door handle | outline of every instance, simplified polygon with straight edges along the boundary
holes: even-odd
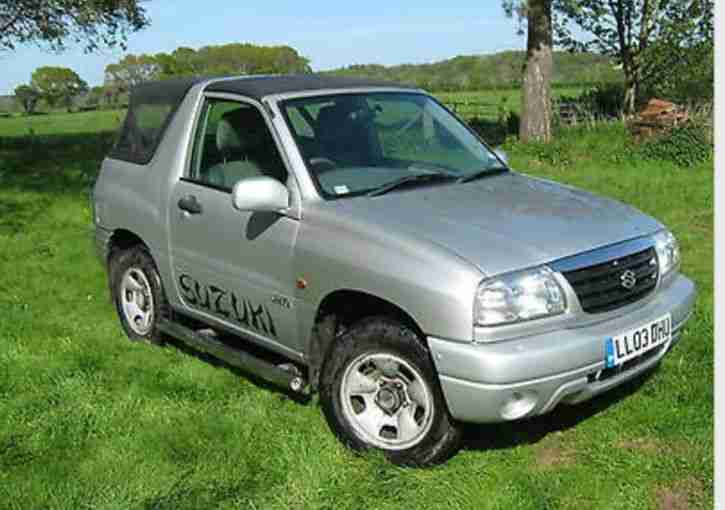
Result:
[[[190,214],[202,214],[203,210],[202,206],[194,195],[187,195],[187,196],[180,198],[178,202],[178,208]]]

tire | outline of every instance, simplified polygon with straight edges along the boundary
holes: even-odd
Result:
[[[154,261],[144,246],[139,245],[112,254],[109,264],[109,278],[112,297],[122,328],[131,341],[137,341],[160,345],[164,343],[164,336],[158,329],[158,320],[162,317],[168,317],[169,306],[167,302],[160,277]]]
[[[393,464],[423,467],[443,463],[458,451],[463,428],[450,417],[428,350],[419,337],[408,326],[382,316],[360,320],[335,341],[322,366],[320,388],[321,406],[329,426],[343,444],[356,451],[379,449]]]

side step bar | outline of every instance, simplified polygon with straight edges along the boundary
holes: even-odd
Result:
[[[239,349],[235,349],[209,336],[200,334],[180,324],[164,319],[160,319],[158,325],[159,330],[168,335],[181,341],[193,349],[204,352],[224,361],[233,366],[255,375],[266,381],[302,394],[307,394],[307,385],[302,377],[297,374],[268,362]]]

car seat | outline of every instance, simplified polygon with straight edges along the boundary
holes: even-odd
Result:
[[[219,121],[216,130],[216,146],[223,160],[207,170],[207,182],[219,186],[231,189],[239,179],[262,175],[265,173],[253,156],[258,151],[264,137],[264,132],[267,128],[260,114],[253,107],[244,107],[224,113]]]
[[[319,142],[320,156],[330,159],[342,166],[369,166],[381,150],[375,150],[375,138],[370,115],[364,109],[356,108],[353,104],[346,102],[338,102],[337,104],[326,106],[320,109],[317,119],[317,138]]]

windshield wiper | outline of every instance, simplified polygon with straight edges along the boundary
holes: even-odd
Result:
[[[439,172],[434,173],[426,173],[407,175],[387,183],[366,193],[367,196],[377,196],[382,195],[400,187],[409,184],[426,183],[438,181],[445,181],[457,179],[456,177],[450,174]]]
[[[508,171],[508,168],[503,166],[498,166],[494,167],[491,167],[479,170],[470,174],[466,176],[461,177],[457,179],[457,183],[465,183],[485,177],[502,173]]]

